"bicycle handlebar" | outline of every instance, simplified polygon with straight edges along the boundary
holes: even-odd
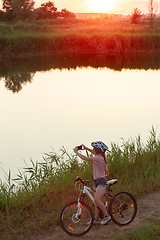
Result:
[[[76,180],[75,181],[75,182],[80,181],[82,184],[87,185],[88,182],[89,184],[89,180],[83,180],[78,176]]]

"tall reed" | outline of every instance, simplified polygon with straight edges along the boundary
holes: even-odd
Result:
[[[153,127],[151,128],[149,140],[147,140],[146,144],[142,143],[139,135],[135,140],[130,139],[122,144],[124,145],[120,147],[113,143],[112,144],[111,150],[108,156],[109,165],[111,170],[111,176],[114,177],[116,176],[121,182],[121,189],[124,188],[131,192],[135,195],[139,195],[142,193],[147,192],[154,188],[159,187],[155,180],[159,181],[160,175],[160,163],[159,159],[160,155],[160,140],[156,138],[156,133]]]
[[[11,229],[15,230],[15,237],[18,232],[21,234],[25,233],[28,234],[43,228],[50,229],[54,225],[59,224],[59,216],[60,210],[65,203],[76,198],[78,193],[74,190],[74,181],[78,175],[82,178],[91,180],[90,181],[91,188],[93,184],[92,173],[92,163],[80,160],[74,153],[69,154],[64,147],[63,147],[58,155],[53,149],[50,153],[44,153],[43,157],[41,162],[34,162],[31,158],[31,166],[27,166],[21,171],[19,170],[15,179],[11,179],[11,172],[9,171],[6,182],[0,182],[0,207],[1,211],[0,218],[0,233],[5,236],[7,232],[12,233]],[[113,192],[117,192],[123,190],[129,191],[136,197],[151,191],[156,188],[160,187],[160,141],[156,134],[156,130],[152,127],[149,138],[146,143],[142,143],[140,136],[123,142],[123,146],[120,146],[114,143],[111,143],[111,148],[107,153],[107,157],[109,165],[109,174],[108,179],[117,178],[118,182],[113,188]]]

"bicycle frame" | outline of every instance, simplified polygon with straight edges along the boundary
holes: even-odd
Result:
[[[83,191],[80,192],[80,196],[78,198],[77,213],[75,215],[76,219],[80,219],[79,217],[81,214],[82,209],[81,204],[81,202],[83,202],[85,194],[89,195],[88,196],[94,204],[96,207],[96,204],[94,200],[94,198],[90,192],[88,191],[90,191],[94,192],[92,189],[86,186],[83,186]]]
[[[87,196],[86,201],[90,199],[94,206],[98,207],[94,200],[94,194],[95,190],[86,185],[90,182],[87,180],[83,180],[78,177],[75,182],[75,188],[80,192],[77,201],[74,200],[66,205],[61,212],[60,218],[60,222],[63,229],[66,233],[72,236],[81,236],[87,233],[92,227],[94,220],[94,212],[92,208],[93,206],[90,207],[85,201],[85,196]],[[127,225],[133,221],[136,215],[137,211],[137,204],[135,198],[130,193],[123,191],[119,192],[114,195],[111,194],[112,189],[109,188],[113,185],[117,183],[117,179],[112,179],[107,182],[107,186],[106,191],[103,196],[107,199],[105,199],[106,203],[105,206],[113,222],[118,225],[121,226]],[[99,213],[99,218],[102,219],[103,217],[103,213],[99,208],[100,212]]]
[[[85,187],[84,185],[83,190],[82,192],[84,193],[80,193],[80,198],[77,200],[82,201],[83,201],[85,193],[86,194],[88,195],[88,196],[94,204],[95,205],[97,204],[95,203],[94,198],[90,192],[90,191],[94,192],[92,189],[86,186]]]
[[[94,198],[90,192],[94,192],[94,190],[92,190],[89,186],[88,188],[85,184],[83,187],[83,190],[81,190],[80,197],[78,199],[78,212],[76,213],[80,212],[78,213],[82,212],[80,210],[81,203],[84,199],[85,194],[89,195],[88,196],[94,204],[95,206],[99,208],[100,212],[101,210],[96,204],[94,200]],[[117,203],[117,205],[121,206],[122,205],[121,202],[120,202],[116,199],[114,197],[111,193],[108,192],[110,191],[106,192],[103,196],[107,197],[108,198],[114,199]],[[108,213],[111,214],[113,213]]]

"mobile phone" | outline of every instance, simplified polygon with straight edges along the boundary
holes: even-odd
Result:
[[[82,145],[80,145],[79,147],[78,145],[78,150],[82,150]]]

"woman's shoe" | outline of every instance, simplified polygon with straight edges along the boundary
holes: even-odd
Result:
[[[99,219],[98,221],[94,219],[94,220],[93,224],[96,225],[100,224],[101,222]]]
[[[109,224],[107,223],[111,220],[111,216],[107,216],[109,217],[105,216],[101,222],[101,225]]]

